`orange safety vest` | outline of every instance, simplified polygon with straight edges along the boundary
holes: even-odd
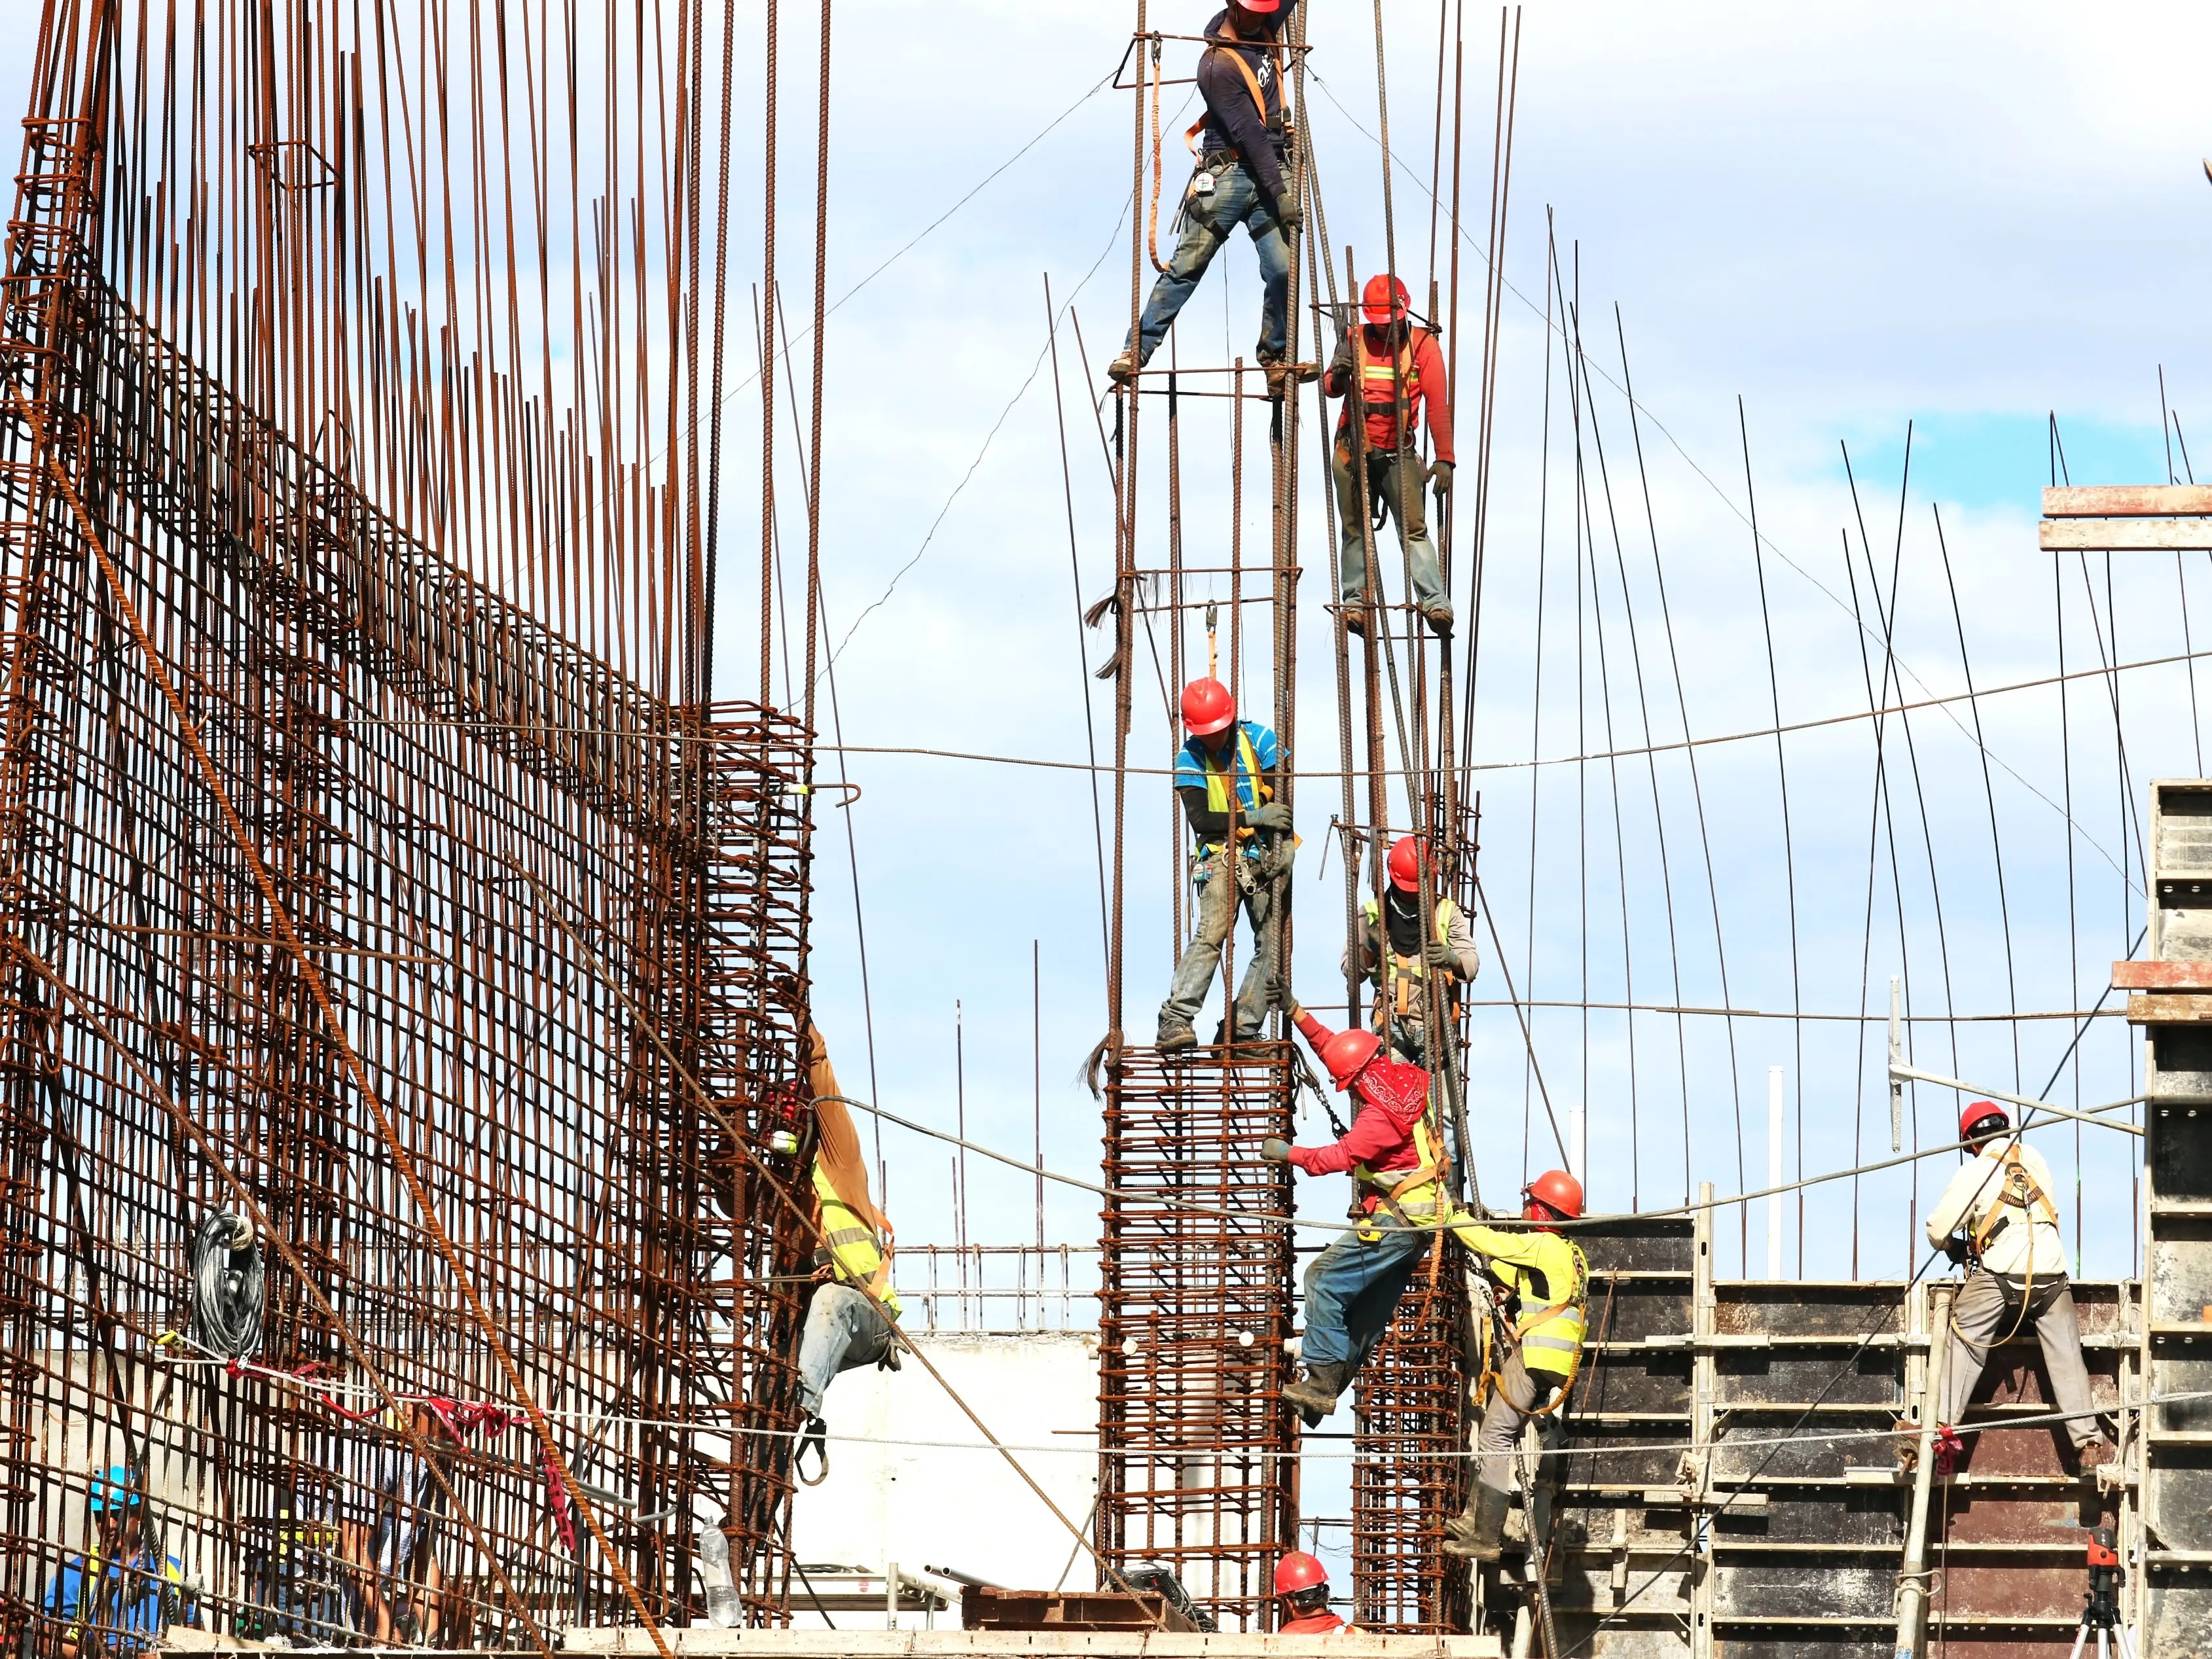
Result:
[[[1424,392],[1416,361],[1417,348],[1425,341],[1425,332],[1408,327],[1395,354],[1372,355],[1366,346],[1367,330],[1364,324],[1355,330],[1353,345],[1362,414],[1369,421],[1370,449],[1395,450],[1409,441]],[[1348,423],[1352,411],[1348,399],[1340,425]],[[1405,425],[1400,425],[1401,385]]]

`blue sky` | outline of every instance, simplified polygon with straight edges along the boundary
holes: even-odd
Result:
[[[1793,8],[1532,6],[1522,53],[1477,759],[1487,763],[1484,876],[1522,992],[1627,1000],[1720,1002],[1717,911],[1735,1007],[1788,1007],[1791,954],[1771,746],[1729,745],[1637,766],[1547,767],[1532,829],[1525,759],[1602,747],[1607,687],[1614,730],[1712,735],[1863,709],[1867,696],[1838,534],[1854,520],[1836,446],[1850,443],[1886,580],[1905,422],[1917,423],[1898,644],[1906,696],[1958,689],[1962,627],[1978,685],[2034,678],[2097,661],[2087,608],[2105,581],[2054,571],[2033,541],[2048,411],[2057,411],[2076,481],[2162,481],[2156,371],[2212,470],[2207,320],[2198,300],[2212,234],[2195,82],[2212,21],[2183,6]],[[883,0],[838,14],[831,293],[899,257],[831,319],[824,597],[834,639],[869,610],[837,666],[846,741],[1074,760],[1109,703],[1075,663],[1073,613],[1110,580],[1110,511],[1082,374],[1103,368],[1129,305],[1127,95],[1098,89],[1127,44],[1128,9]],[[820,1014],[857,1088],[871,1017],[881,1098],[908,1117],[952,1123],[955,1001],[963,1004],[969,1132],[1025,1156],[1031,1135],[1031,940],[1040,942],[1043,1135],[1050,1164],[1095,1168],[1099,1119],[1074,1072],[1104,1026],[1088,794],[1078,774],[856,754],[857,806],[825,814],[816,917]],[[1900,907],[1880,843],[1873,945],[1863,935],[1872,746],[1863,723],[1790,740],[1803,1006],[1844,1014],[1906,971],[1919,1012],[2061,1009],[2094,996],[2140,906],[2119,880],[2128,828],[2106,692],[2088,681],[2064,707],[2076,748],[2061,750],[2055,692],[1987,702],[1988,788],[1962,708],[1913,717],[1923,787],[1899,804]],[[1679,1198],[1686,1123],[1691,1178],[1734,1187],[1738,1161],[1757,1171],[1766,1065],[1792,1065],[1792,1156],[1814,1171],[1886,1137],[1873,1038],[1808,1026],[1802,1076],[1789,1027],[1692,1020],[1678,1062],[1673,1018],[1541,1012],[1534,1030],[1554,1104],[1587,1094],[1598,1204]],[[1625,547],[1595,508],[1597,591],[1623,572],[1640,635],[1613,599],[1580,615],[1592,656],[1604,606],[1613,664],[1572,679],[1574,549],[1556,352],[1549,478],[1539,481],[1545,428],[1544,235],[1548,209],[1595,367],[1617,375],[1613,306],[1631,351],[1674,645],[1667,653],[1619,393],[1595,383]],[[1370,9],[1313,0],[1315,137],[1334,242],[1371,269],[1384,245]],[[1399,265],[1424,274],[1436,12],[1412,0],[1389,11]],[[1167,976],[1171,816],[1159,781],[1137,779],[1132,798],[1129,1008],[1139,1030]],[[2185,669],[2127,679],[2128,789],[2201,766]],[[2212,571],[2122,568],[2112,588],[2124,659],[2181,651],[2185,595],[2212,627]],[[1474,1083],[1498,1192],[1519,1180],[1527,1069],[1510,1013],[1480,1016]],[[1307,478],[1301,762],[1334,764],[1319,501]],[[1257,300],[1249,249],[1232,243],[1184,317],[1186,361],[1249,351]],[[1309,786],[1297,980],[1325,988],[1339,948],[1334,879],[1315,880],[1333,787]],[[894,1135],[889,1201],[906,1240],[950,1238],[948,1154]],[[2125,1149],[2088,1140],[2087,1268],[2129,1266]],[[1215,552],[1225,538],[1225,432],[1194,415],[1185,441],[1187,533]],[[1480,226],[1494,15],[1468,13],[1468,219]],[[1075,312],[1061,338],[1075,520],[1073,580],[1049,366],[1042,372],[1045,275]],[[969,1232],[1008,1241],[1030,1232],[1028,1183],[975,1166]],[[1856,1212],[1884,1273],[1903,1266],[1911,1184],[1869,1182]],[[1746,408],[1780,685],[1769,690],[1737,425]],[[1851,1210],[1832,1188],[1808,1211],[1808,1271],[1847,1271]],[[2083,1099],[2131,1093],[2128,1044],[2107,1021],[2084,1050]],[[33,21],[21,6],[0,19],[0,100],[20,106]],[[2001,1026],[1960,1027],[1959,1063],[2001,1083],[2014,1068]],[[786,133],[787,212],[804,213],[811,169],[805,109]],[[1172,742],[1157,698],[1140,706],[1133,755],[1159,764]],[[2047,1022],[2024,1028],[2022,1074],[2039,1085],[2063,1044]],[[1095,1200],[1056,1190],[1048,1231],[1090,1238]],[[848,819],[870,948],[872,1000],[860,998]],[[732,213],[757,213],[757,156],[740,151]],[[1954,619],[1929,507],[1941,506],[1961,612]],[[1161,27],[1196,32],[1210,6],[1153,6]],[[1048,126],[1053,129],[918,244],[915,238]],[[1923,1136],[1940,1141],[1949,1097],[1921,1092]],[[1992,813],[2004,831],[2006,906],[1987,845]],[[803,238],[781,275],[796,293],[808,280]],[[805,19],[787,23],[792,62],[811,51]],[[1478,994],[1504,995],[1494,959]]]

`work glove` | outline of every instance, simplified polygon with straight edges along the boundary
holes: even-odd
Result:
[[[1293,192],[1286,191],[1279,194],[1275,200],[1275,208],[1279,225],[1286,234],[1297,233],[1303,229],[1304,212]]]
[[[1452,492],[1455,464],[1450,461],[1438,460],[1432,463],[1431,470],[1431,480],[1435,493],[1439,499],[1448,497]]]
[[[1971,1258],[1971,1242],[1965,1234],[1954,1233],[1946,1239],[1943,1248],[1948,1261],[1954,1265],[1965,1265]]]
[[[1290,831],[1292,824],[1291,808],[1288,803],[1278,801],[1269,802],[1248,814],[1245,821],[1257,829],[1279,833]]]
[[[1288,1141],[1279,1137],[1270,1136],[1262,1141],[1260,1151],[1263,1160],[1272,1163],[1288,1163],[1291,1147]]]
[[[1424,962],[1431,968],[1444,969],[1456,968],[1457,954],[1446,942],[1432,939],[1425,945],[1422,954]]]

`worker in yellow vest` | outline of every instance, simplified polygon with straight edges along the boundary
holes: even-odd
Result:
[[[891,1225],[872,1202],[860,1140],[843,1102],[820,1034],[809,1027],[812,1047],[810,1083],[815,1093],[817,1135],[811,1179],[819,1226],[814,1259],[814,1287],[809,1302],[799,1359],[800,1402],[811,1440],[823,1434],[823,1404],[830,1381],[842,1371],[872,1364],[894,1371],[899,1369],[897,1339],[892,1327],[902,1309],[890,1281]]]
[[[1578,1247],[1555,1231],[1558,1222],[1579,1219],[1584,1205],[1582,1185],[1570,1172],[1554,1169],[1540,1175],[1523,1190],[1525,1229],[1504,1230],[1466,1221],[1454,1226],[1450,1233],[1478,1258],[1498,1293],[1492,1305],[1486,1381],[1490,1393],[1476,1436],[1476,1481],[1464,1511],[1448,1525],[1444,1549],[1451,1554],[1493,1560],[1501,1553],[1504,1526],[1515,1487],[1514,1450],[1529,1418],[1562,1405],[1580,1363],[1586,1323],[1589,1268]]]
[[[1925,1228],[1930,1243],[1973,1264],[1954,1303],[1944,1384],[1936,1420],[1947,1430],[1954,1428],[1972,1396],[1992,1347],[2031,1322],[2044,1356],[2055,1402],[2082,1471],[2112,1462],[2115,1447],[2104,1434],[2094,1408],[2048,1164],[2014,1134],[2003,1107],[1979,1099],[1961,1110],[1961,1148],[1974,1153],[1955,1174],[1929,1214]],[[1917,1435],[1918,1425],[1903,1421],[1899,1426]],[[1917,1456],[1917,1439],[1903,1442]]]
[[[1367,577],[1364,523],[1395,518],[1411,567],[1413,603],[1439,636],[1450,633],[1453,614],[1425,519],[1425,487],[1432,483],[1440,502],[1449,493],[1455,465],[1451,410],[1443,355],[1431,330],[1412,326],[1407,288],[1394,277],[1378,274],[1365,284],[1362,299],[1363,326],[1350,331],[1339,344],[1323,383],[1327,395],[1346,399],[1334,440],[1331,467],[1339,505],[1340,615],[1347,632],[1364,633]],[[1424,408],[1437,457],[1432,468],[1424,468],[1417,449],[1417,432]],[[1360,445],[1352,425],[1355,400],[1365,427],[1365,476],[1356,476]]]
[[[1377,988],[1378,1028],[1387,1030],[1394,1054],[1404,1063],[1429,1067],[1434,1059],[1426,1050],[1431,978],[1443,996],[1442,1013],[1448,1031],[1460,985],[1473,979],[1480,971],[1480,955],[1465,912],[1451,899],[1439,896],[1431,898],[1429,936],[1423,938],[1422,889],[1435,890],[1431,874],[1422,870],[1423,846],[1419,839],[1407,835],[1393,845],[1388,857],[1388,887],[1381,904],[1370,898],[1362,903],[1366,931],[1358,946],[1360,977]],[[1347,942],[1343,966],[1349,972],[1352,946]]]
[[[1176,758],[1172,782],[1194,836],[1192,876],[1195,887],[1195,924],[1158,1015],[1157,1044],[1164,1053],[1192,1048],[1199,1042],[1194,1029],[1241,906],[1250,923],[1253,946],[1225,1027],[1238,1042],[1258,1038],[1277,990],[1281,921],[1289,897],[1287,877],[1296,849],[1290,802],[1279,797],[1283,759],[1275,733],[1262,723],[1238,718],[1231,692],[1209,675],[1192,681],[1182,692],[1181,711],[1187,736]]]

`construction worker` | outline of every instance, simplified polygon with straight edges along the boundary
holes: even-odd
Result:
[[[1491,1390],[1476,1436],[1476,1481],[1465,1508],[1448,1526],[1444,1549],[1452,1554],[1492,1560],[1500,1553],[1504,1524],[1516,1485],[1512,1456],[1528,1418],[1558,1408],[1579,1367],[1586,1321],[1588,1268],[1580,1249],[1554,1230],[1559,1222],[1581,1217],[1585,1196],[1580,1183],[1566,1171],[1551,1170],[1538,1176],[1522,1190],[1524,1230],[1500,1230],[1469,1221],[1455,1224],[1451,1235],[1476,1256],[1494,1287],[1487,1381]]]
[[[65,1556],[45,1594],[40,1608],[46,1618],[62,1626],[58,1649],[63,1659],[76,1659],[86,1646],[104,1652],[143,1653],[173,1625],[198,1623],[180,1562],[145,1537],[143,1495],[125,1467],[118,1464],[92,1479],[87,1507],[97,1539],[89,1553]]]
[[[1279,397],[1287,379],[1287,294],[1291,261],[1290,239],[1304,223],[1296,180],[1285,175],[1284,162],[1289,142],[1283,94],[1282,31],[1298,0],[1234,0],[1208,23],[1195,80],[1206,112],[1187,136],[1196,148],[1198,163],[1182,202],[1183,232],[1167,269],[1158,278],[1138,325],[1136,341],[1127,342],[1108,371],[1113,379],[1124,383],[1150,359],[1230,233],[1241,223],[1253,243],[1263,284],[1263,310],[1256,359],[1266,371],[1270,394]],[[1299,378],[1312,379],[1313,366],[1300,365]]]
[[[1326,1635],[1352,1628],[1329,1608],[1330,1589],[1324,1566],[1313,1554],[1295,1549],[1279,1558],[1273,1574],[1273,1591],[1290,1615],[1278,1628],[1276,1634],[1315,1636]]]
[[[1377,274],[1363,288],[1362,324],[1340,340],[1322,385],[1328,396],[1346,398],[1336,432],[1332,463],[1340,515],[1340,592],[1344,625],[1352,633],[1364,633],[1367,575],[1364,524],[1387,515],[1395,519],[1411,565],[1414,603],[1437,634],[1449,634],[1454,618],[1425,520],[1425,483],[1433,483],[1440,505],[1450,491],[1455,467],[1451,410],[1442,353],[1431,331],[1411,325],[1407,290],[1396,278]],[[1357,478],[1358,447],[1352,424],[1354,388],[1365,423],[1366,476]],[[1416,447],[1418,423],[1425,408],[1436,455],[1433,469],[1424,469]]]
[[[1194,1025],[1232,929],[1240,899],[1253,932],[1253,951],[1241,980],[1232,1015],[1235,1039],[1247,1042],[1260,1036],[1276,979],[1281,916],[1288,898],[1286,878],[1295,851],[1290,805],[1274,797],[1281,754],[1275,733],[1260,722],[1237,720],[1231,694],[1218,680],[1206,677],[1192,681],[1182,693],[1181,712],[1188,736],[1176,757],[1172,782],[1195,838],[1193,878],[1196,891],[1194,930],[1158,1015],[1158,1045],[1164,1052],[1188,1049],[1197,1043]]]
[[[890,1281],[890,1224],[871,1200],[862,1149],[820,1032],[809,1025],[809,1085],[816,1101],[817,1146],[811,1175],[819,1231],[815,1254],[814,1288],[809,1301],[799,1357],[799,1403],[807,1418],[805,1444],[824,1444],[823,1402],[831,1379],[844,1371],[871,1365],[895,1371],[900,1369],[897,1341],[892,1327],[902,1308]]]
[[[1359,975],[1379,989],[1378,1008],[1383,1011],[1394,1054],[1410,1063],[1428,1064],[1426,1043],[1431,976],[1443,996],[1447,1026],[1458,984],[1472,980],[1480,970],[1479,953],[1466,914],[1451,899],[1437,895],[1430,900],[1431,930],[1425,942],[1422,934],[1423,845],[1409,835],[1394,843],[1387,859],[1388,887],[1381,904],[1370,897],[1361,905],[1366,929],[1359,947]],[[1341,966],[1350,972],[1352,946],[1348,942]]]
[[[1358,1106],[1353,1123],[1334,1145],[1299,1147],[1269,1136],[1261,1152],[1267,1161],[1290,1163],[1310,1177],[1350,1171],[1355,1180],[1361,1224],[1340,1235],[1316,1257],[1304,1275],[1306,1325],[1302,1350],[1304,1376],[1284,1388],[1282,1398],[1313,1423],[1329,1413],[1385,1332],[1400,1299],[1449,1209],[1443,1185],[1449,1158],[1430,1111],[1428,1073],[1386,1057],[1380,1036],[1364,1028],[1334,1032],[1296,1005],[1291,1015],[1327,1069],[1337,1091],[1350,1091]]]
[[[1936,1417],[1948,1447],[1992,1350],[2033,1321],[2058,1410],[2084,1471],[2111,1462],[2115,1451],[2094,1412],[2049,1167],[2041,1154],[2015,1136],[2005,1109],[1986,1099],[1967,1104],[1960,1117],[1961,1149],[1972,1154],[1950,1181],[1925,1224],[1930,1244],[1973,1264],[1954,1303],[1948,1360]]]

